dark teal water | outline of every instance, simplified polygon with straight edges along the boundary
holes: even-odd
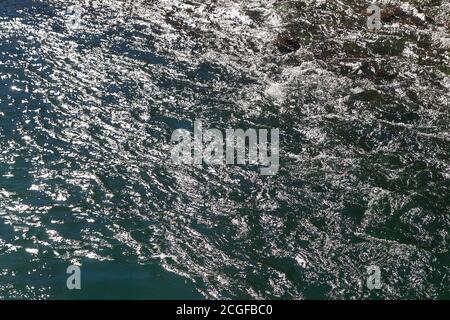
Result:
[[[156,1],[95,1],[0,1],[0,299],[88,299],[111,298],[150,299],[190,298],[352,299],[449,298],[450,157],[450,66],[449,3],[439,1],[393,1],[383,7],[383,29],[375,33],[367,31],[364,1]],[[280,128],[280,172],[275,176],[261,176],[258,168],[243,166],[203,167],[175,166],[170,163],[170,136],[176,128],[190,128],[195,119],[212,128]],[[82,267],[82,290],[68,291],[66,268],[74,263]],[[382,289],[370,291],[365,284],[369,265],[380,266]],[[67,7],[78,2],[84,10],[78,28],[71,26]]]

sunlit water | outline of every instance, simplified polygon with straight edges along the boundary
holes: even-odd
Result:
[[[444,1],[410,1],[414,8],[393,0],[381,16],[390,27],[373,33],[366,30],[365,1],[195,1],[163,0],[129,2],[106,0],[85,2],[16,0],[0,2],[0,298],[321,298],[449,298],[450,157],[450,66],[449,3]],[[281,132],[280,170],[276,176],[261,176],[258,168],[243,166],[174,166],[170,160],[170,137],[175,128],[191,128],[195,119],[212,128],[279,128]],[[66,268],[72,264],[82,265],[82,291],[68,291]],[[380,291],[366,288],[367,266],[376,265],[382,270]],[[78,3],[84,9],[80,21],[72,20],[67,8]]]

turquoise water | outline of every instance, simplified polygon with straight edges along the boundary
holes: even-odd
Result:
[[[187,298],[350,299],[449,298],[450,155],[449,108],[450,70],[448,5],[443,1],[409,1],[414,10],[403,1],[393,1],[383,9],[383,24],[393,26],[373,33],[366,30],[365,1],[178,1],[86,1],[0,1],[0,299],[152,299]],[[259,168],[243,166],[174,166],[170,160],[170,136],[176,128],[191,128],[194,119],[211,128],[280,128],[280,170],[276,176],[260,176]],[[73,264],[81,266],[81,290],[68,291],[66,268]],[[366,288],[367,266],[380,267],[382,288],[374,291]],[[71,22],[73,3],[84,9],[76,25]]]

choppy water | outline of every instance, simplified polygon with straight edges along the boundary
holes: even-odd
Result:
[[[450,4],[445,1],[409,1],[384,1],[383,23],[392,26],[371,34],[366,28],[365,1],[230,1],[198,1],[162,0],[128,2],[107,0],[89,1],[16,0],[0,2],[0,298],[334,298],[449,298],[450,157],[450,28]],[[212,128],[281,128],[281,169],[275,177],[259,175],[259,170],[243,166],[199,167],[171,165],[169,140],[174,129],[191,127],[195,118]],[[66,268],[73,263],[82,265],[82,291],[66,290]],[[382,269],[382,290],[366,289],[366,266],[377,265]],[[77,26],[67,13],[70,5],[79,3],[85,9]]]

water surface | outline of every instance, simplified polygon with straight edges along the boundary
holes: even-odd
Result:
[[[440,1],[391,1],[383,7],[383,23],[390,26],[376,32],[366,30],[365,1],[179,1],[100,1],[13,0],[0,2],[0,298],[12,299],[135,298],[139,299],[202,298],[340,299],[449,298],[450,157],[450,123],[449,2]],[[206,167],[175,166],[170,163],[170,136],[176,128],[191,128],[195,119],[212,128],[281,128],[280,172],[275,176],[261,176],[258,168],[243,166]],[[82,265],[82,291],[67,291],[65,269],[72,264]],[[366,286],[366,267],[374,264],[382,268],[382,289],[369,291]],[[84,11],[76,26],[68,8],[78,3]]]

